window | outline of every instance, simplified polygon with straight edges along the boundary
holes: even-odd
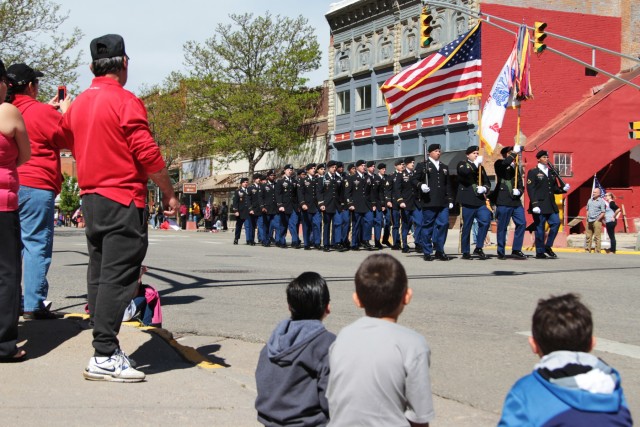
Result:
[[[560,176],[573,176],[572,169],[572,154],[568,153],[554,153],[554,159],[553,163]]]
[[[383,86],[384,82],[379,82],[377,85],[377,100],[376,105],[377,107],[381,107],[386,105],[384,99],[384,97],[382,93],[381,88]]]
[[[337,92],[336,97],[337,98],[336,103],[336,110],[338,115],[342,114],[346,114],[350,113],[350,90],[344,90],[346,91]]]
[[[356,111],[366,110],[371,109],[371,85],[359,87],[356,90]]]

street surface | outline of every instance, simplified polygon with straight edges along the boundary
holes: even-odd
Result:
[[[450,230],[446,252],[458,258],[448,262],[424,262],[420,254],[383,250],[399,258],[407,270],[414,293],[413,299],[400,318],[400,323],[416,330],[425,336],[432,349],[431,368],[434,394],[446,401],[483,414],[481,421],[470,425],[496,425],[505,393],[518,378],[530,372],[537,359],[529,349],[526,335],[530,330],[530,319],[538,299],[568,292],[577,292],[593,312],[598,343],[594,353],[620,371],[632,415],[640,417],[640,323],[638,275],[640,271],[640,257],[636,255],[599,255],[574,252],[558,252],[558,260],[499,261],[495,256],[495,248],[484,251],[493,257],[486,261],[463,261],[457,253],[457,230]],[[205,337],[224,337],[255,344],[264,343],[277,322],[288,315],[285,291],[287,283],[303,271],[317,271],[327,279],[331,294],[331,313],[325,321],[327,328],[335,333],[364,314],[352,302],[353,276],[359,264],[370,252],[364,251],[343,253],[255,247],[242,244],[232,245],[233,234],[177,231],[149,230],[150,245],[145,264],[150,267],[145,282],[154,285],[161,293],[165,328],[175,335],[210,350],[209,358],[216,362],[225,353],[224,344],[207,343]],[[87,253],[83,230],[63,228],[56,230],[52,268],[49,275],[50,293],[53,309],[71,313],[82,312],[86,301],[86,275]],[[223,359],[225,364],[240,366],[250,375],[260,345],[251,345],[256,354],[248,354],[240,360]],[[448,412],[449,419],[437,418],[435,425],[456,425]]]

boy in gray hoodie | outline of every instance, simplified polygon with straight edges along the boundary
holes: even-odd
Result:
[[[304,272],[287,286],[287,297],[291,318],[281,321],[276,327],[260,355],[256,371],[257,396],[255,406],[258,413],[258,421],[267,426],[325,426],[329,419],[328,403],[325,395],[329,373],[328,349],[337,337],[323,326],[322,321],[330,312],[329,302],[330,296],[326,281],[316,272]]]

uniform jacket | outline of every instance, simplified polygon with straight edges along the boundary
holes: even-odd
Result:
[[[458,163],[457,167],[458,183],[458,190],[456,198],[457,202],[464,206],[471,207],[480,207],[486,205],[486,198],[491,188],[491,183],[485,170],[481,165],[479,169],[474,163],[467,159]],[[481,182],[483,187],[487,190],[484,194],[477,194],[478,180],[479,172],[482,176]]]
[[[414,173],[413,171],[405,170],[401,175],[395,177],[393,193],[398,206],[402,203],[405,203],[405,209],[410,210],[414,210],[420,207],[417,192],[414,186],[411,185],[411,180]]]
[[[307,176],[304,180],[300,181],[297,188],[298,192],[297,199],[301,210],[304,204],[307,208],[306,212],[311,213],[315,213],[318,211],[316,197],[316,181],[315,177]]]
[[[342,179],[336,172],[332,177],[330,173],[326,173],[323,177],[318,177],[316,188],[319,207],[324,206],[327,213],[334,213],[341,210]]]
[[[491,196],[492,201],[498,206],[522,207],[521,198],[524,192],[524,178],[521,171],[518,171],[517,182],[515,182],[516,168],[515,162],[516,160],[516,155],[512,153],[505,158],[495,162],[494,167],[497,179],[496,187]],[[520,192],[520,196],[513,196],[513,190],[517,188]]]
[[[346,203],[349,208],[353,206],[356,213],[365,213],[372,210],[373,202],[371,198],[372,193],[373,177],[372,177],[366,173],[362,175],[355,173],[354,175],[350,176],[345,184],[345,189]]]
[[[449,167],[445,164],[439,161],[439,168],[436,168],[435,164],[429,160],[425,162],[421,162],[417,165],[414,173],[411,179],[411,183],[418,193],[422,208],[439,208],[448,207],[449,203],[453,202],[451,195],[449,176]],[[421,185],[427,183],[430,189],[428,193],[421,192]]]
[[[266,214],[270,215],[274,215],[278,213],[276,198],[275,193],[275,183],[268,181],[261,186],[261,191],[259,195],[261,208],[262,209],[266,210]]]
[[[249,189],[240,188],[234,191],[234,195],[232,201],[231,210],[234,215],[237,211],[239,214],[239,218],[243,219],[247,219],[249,217],[250,203],[251,203],[250,198]]]
[[[261,215],[261,193],[262,189],[260,184],[256,184],[254,183],[248,187],[250,199],[250,209],[254,215]]]
[[[402,173],[396,171],[387,177],[387,184],[385,187],[385,197],[387,200],[392,202],[392,208],[397,210],[399,208],[395,191],[395,184],[398,179],[402,179]]]
[[[549,168],[547,176],[540,168],[536,167],[529,170],[527,177],[527,193],[529,197],[529,211],[531,214],[533,207],[539,207],[542,214],[548,215],[554,213],[558,213],[559,210],[555,200],[554,194],[562,194],[566,192],[561,188],[555,175]]]
[[[284,207],[284,211],[286,214],[290,214],[294,211],[295,199],[296,187],[294,178],[282,177],[276,181],[275,189],[276,199],[278,210],[282,207]]]

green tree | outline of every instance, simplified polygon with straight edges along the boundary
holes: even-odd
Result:
[[[59,207],[62,212],[66,214],[72,214],[80,205],[80,197],[79,192],[80,190],[77,184],[77,179],[66,174],[63,175],[63,180],[61,189]]]
[[[230,15],[234,25],[218,25],[213,36],[202,44],[192,41],[185,43],[185,61],[189,74],[184,81],[188,91],[186,108],[190,121],[185,133],[191,140],[204,144],[220,160],[229,162],[244,159],[248,161],[250,175],[266,153],[275,152],[281,156],[297,152],[305,141],[312,127],[306,123],[315,113],[320,93],[305,87],[307,80],[302,75],[319,67],[321,54],[313,29],[304,17],[291,18],[272,15],[268,14],[254,18],[252,14]]]
[[[83,35],[79,28],[74,28],[69,35],[62,34],[60,30],[61,25],[68,19],[69,13],[61,11],[61,6],[55,2],[47,0],[0,0],[0,57],[7,67],[13,63],[22,62],[26,63],[35,69],[41,70],[46,74],[41,80],[39,97],[43,100],[48,100],[54,96],[58,85],[65,84],[72,90],[76,90],[78,75],[75,71],[80,64],[81,51],[74,56],[70,53],[78,44]]]

